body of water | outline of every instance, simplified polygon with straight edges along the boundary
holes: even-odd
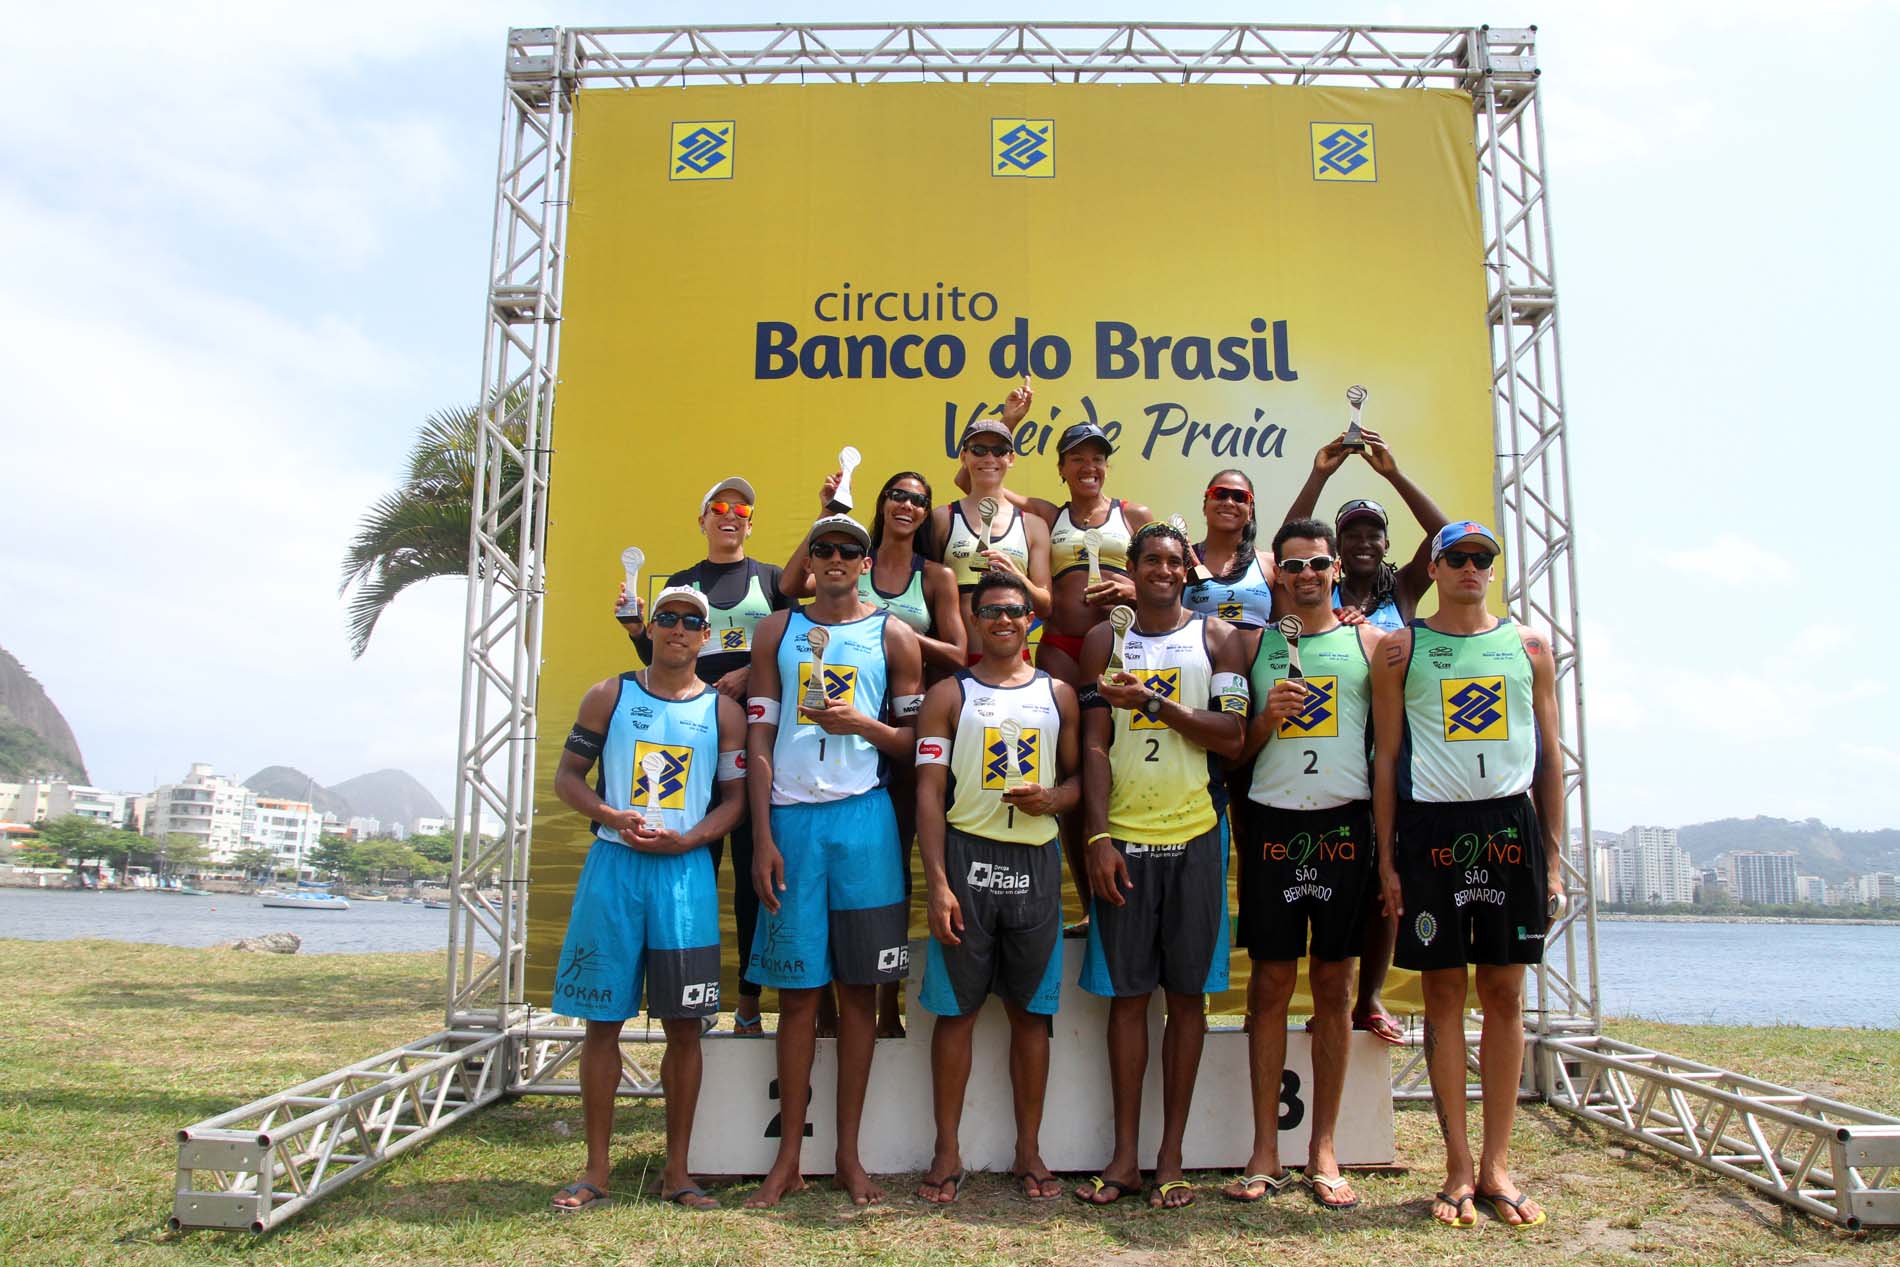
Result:
[[[1900,1029],[1900,925],[1841,925],[1642,923],[1602,921],[1599,925],[1600,988],[1605,1014],[1691,1024],[1850,1026]],[[267,909],[257,897],[234,895],[191,897],[152,893],[0,889],[0,936],[46,940],[97,938],[198,947],[273,931],[291,931],[303,939],[303,954],[442,950],[445,944],[449,912],[393,902],[358,902],[345,912]],[[730,953],[730,905],[721,900]]]

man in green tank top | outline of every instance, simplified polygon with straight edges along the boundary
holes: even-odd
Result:
[[[1492,615],[1484,604],[1500,546],[1491,530],[1473,521],[1455,521],[1433,536],[1430,572],[1439,597],[1436,614],[1390,634],[1381,644],[1372,677],[1375,741],[1373,793],[1381,881],[1387,912],[1399,920],[1396,965],[1421,972],[1426,1014],[1424,1049],[1447,1158],[1445,1186],[1435,1195],[1432,1217],[1451,1228],[1475,1227],[1480,1201],[1505,1225],[1520,1229],[1543,1222],[1546,1215],[1510,1181],[1507,1157],[1524,1052],[1523,1011],[1526,965],[1540,962],[1549,919],[1561,913],[1564,889],[1560,853],[1565,813],[1554,660],[1546,636]],[[1479,1058],[1483,1106],[1483,1148],[1474,1166],[1466,1124],[1464,1022],[1469,964],[1473,969],[1484,1022]]]

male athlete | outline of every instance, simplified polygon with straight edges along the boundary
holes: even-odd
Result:
[[[1244,744],[1248,694],[1242,638],[1232,625],[1187,611],[1180,602],[1192,558],[1186,535],[1162,521],[1138,529],[1129,546],[1136,592],[1135,617],[1120,648],[1122,666],[1111,670],[1112,625],[1098,624],[1085,636],[1083,708],[1084,823],[1092,900],[1081,987],[1111,1000],[1107,1040],[1116,1144],[1109,1164],[1074,1195],[1091,1204],[1110,1204],[1139,1189],[1138,1139],[1142,1083],[1148,1059],[1147,1010],[1156,987],[1165,991],[1167,1015],[1163,1041],[1163,1122],[1150,1205],[1175,1209],[1192,1203],[1195,1195],[1182,1173],[1182,1142],[1205,1036],[1205,992],[1227,987],[1229,942],[1225,887],[1227,841],[1210,754],[1237,759]]]
[[[1078,704],[1072,687],[1029,665],[1021,658],[1033,610],[1025,584],[1011,573],[991,572],[978,581],[971,600],[982,658],[973,667],[930,688],[917,724],[918,826],[927,884],[931,933],[919,1003],[937,1016],[931,1054],[936,1152],[916,1195],[941,1205],[956,1201],[964,1178],[958,1136],[971,1064],[971,1035],[978,1014],[991,989],[1001,996],[1011,1026],[1010,1063],[1017,1141],[1013,1170],[1024,1197],[1036,1202],[1060,1197],[1061,1186],[1041,1160],[1039,1136],[1049,1063],[1049,1021],[1059,1002],[1062,862],[1055,815],[1071,811],[1080,799]]]
[[[1375,740],[1374,811],[1385,905],[1399,923],[1395,963],[1421,972],[1426,1012],[1424,1043],[1435,1107],[1446,1143],[1447,1174],[1431,1211],[1436,1220],[1452,1227],[1475,1227],[1478,1201],[1509,1227],[1543,1223],[1544,1211],[1517,1191],[1507,1172],[1507,1154],[1523,1057],[1524,966],[1541,961],[1548,918],[1560,911],[1563,891],[1560,857],[1565,815],[1554,659],[1546,636],[1489,614],[1484,601],[1500,546],[1481,523],[1448,523],[1432,540],[1430,571],[1440,602],[1434,616],[1386,636],[1372,670]],[[1483,1144],[1475,1170],[1467,1136],[1463,1026],[1468,964],[1474,965],[1483,1021],[1479,1058],[1483,1105]]]
[[[668,588],[657,595],[649,628],[654,654],[649,668],[600,681],[587,691],[560,760],[554,787],[562,801],[597,825],[576,889],[566,939],[557,965],[554,1004],[559,1012],[587,1019],[580,1069],[587,1162],[580,1179],[559,1191],[551,1204],[565,1214],[606,1200],[615,1099],[621,1073],[619,1032],[647,994],[648,1014],[661,1021],[667,1041],[660,1074],[666,1102],[666,1161],[659,1184],[663,1199],[700,1210],[717,1205],[688,1174],[687,1158],[702,1075],[701,1020],[718,1012],[720,955],[717,892],[709,847],[735,828],[746,812],[743,778],[744,713],[739,705],[696,677],[695,666],[711,631],[706,596],[691,588]],[[586,780],[597,761],[600,767],[596,791]]]
[[[1305,1174],[1315,1200],[1326,1209],[1351,1209],[1359,1202],[1337,1165],[1334,1137],[1347,1065],[1353,966],[1359,951],[1367,892],[1376,891],[1376,857],[1371,826],[1368,750],[1371,657],[1383,635],[1372,625],[1343,626],[1335,616],[1332,593],[1338,556],[1333,530],[1319,520],[1305,519],[1284,523],[1271,543],[1276,566],[1276,609],[1298,616],[1303,626],[1296,643],[1303,676],[1290,676],[1289,641],[1274,624],[1264,627],[1251,671],[1251,697],[1261,704],[1249,727],[1247,753],[1253,764],[1247,798],[1237,809],[1248,818],[1240,858],[1238,937],[1253,960],[1247,1007],[1255,1139],[1246,1174],[1222,1194],[1248,1203],[1282,1190],[1295,1180],[1279,1161],[1278,1130],[1288,1011],[1301,956],[1308,956],[1312,1001],[1312,1123]]]
[[[908,918],[895,819],[887,788],[889,761],[910,759],[922,689],[921,649],[910,627],[859,598],[858,579],[870,566],[868,532],[846,515],[819,518],[807,536],[816,596],[808,606],[769,616],[756,630],[748,698],[748,787],[755,823],[753,881],[764,909],[750,952],[747,976],[782,993],[777,1045],[782,1135],[774,1166],[747,1205],[770,1206],[803,1186],[800,1166],[819,990],[836,979],[839,1008],[836,1183],[860,1206],[883,1198],[860,1164],[858,1133],[875,1040],[875,987],[904,977],[908,964]]]

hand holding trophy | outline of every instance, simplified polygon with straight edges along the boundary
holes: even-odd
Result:
[[[1366,388],[1360,385],[1353,385],[1347,389],[1346,396],[1352,411],[1349,422],[1340,442],[1342,448],[1347,451],[1363,453],[1366,449],[1361,422],[1361,413],[1363,405],[1369,394]]]
[[[640,761],[640,768],[645,778],[646,786],[644,812],[652,829],[658,830],[662,809],[660,783],[666,767],[666,758],[658,752],[648,752]]]
[[[1134,608],[1124,605],[1110,609],[1107,618],[1112,634],[1111,648],[1103,676],[1104,682],[1126,669],[1123,653],[1124,637],[1134,621]]]
[[[829,632],[821,627],[813,627],[806,636],[812,653],[812,665],[807,683],[800,702],[800,708],[811,711],[821,711],[829,705],[824,680],[824,652],[829,640]]]
[[[847,514],[854,506],[850,482],[854,471],[862,462],[861,454],[855,447],[847,445],[839,452],[838,459],[839,480],[825,507],[827,514]]]
[[[980,531],[978,539],[977,552],[979,556],[986,554],[991,546],[992,525],[1001,508],[996,498],[984,497],[978,503],[978,511],[980,522]]]
[[[1102,579],[1099,559],[1103,538],[1099,529],[1091,528],[1084,531],[1082,535],[1087,564],[1087,586],[1092,587],[1100,583]]]
[[[642,605],[639,595],[639,573],[645,562],[644,552],[638,546],[630,546],[622,552],[620,559],[625,575],[625,597],[615,612],[616,620],[632,623],[640,618]]]
[[[1021,737],[1022,728],[1019,722],[1012,718],[1006,718],[998,724],[998,735],[1004,746],[1004,792],[1024,786],[1026,782],[1021,765],[1018,745]]]

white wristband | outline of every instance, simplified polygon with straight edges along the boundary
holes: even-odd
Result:
[[[1242,675],[1230,672],[1214,673],[1210,682],[1218,711],[1245,715],[1248,711],[1250,688],[1248,679]]]
[[[719,753],[716,776],[716,782],[730,781],[744,778],[746,771],[746,758],[743,748]]]
[[[948,765],[950,761],[950,741],[947,737],[929,736],[917,740],[915,761],[917,765],[930,764]]]
[[[906,719],[914,717],[920,712],[924,698],[922,694],[893,696],[893,707],[894,715],[900,719]]]
[[[747,724],[777,725],[780,717],[780,701],[767,697],[748,697],[746,708]]]

